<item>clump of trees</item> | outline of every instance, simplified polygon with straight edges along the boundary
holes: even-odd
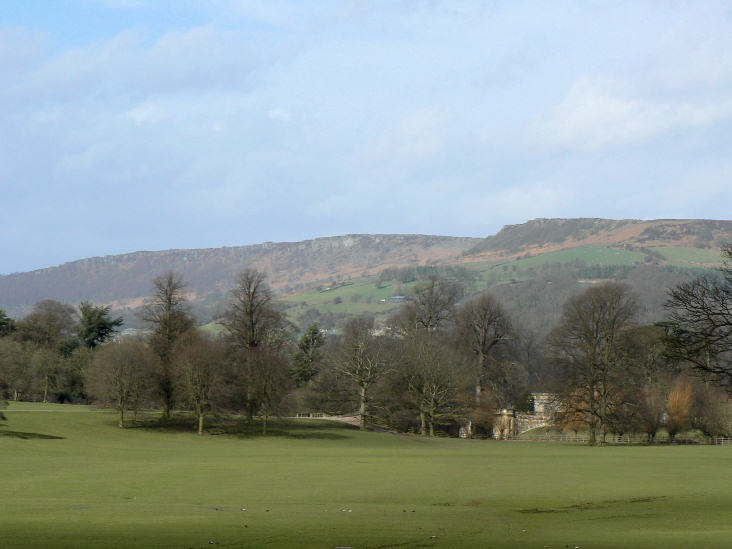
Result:
[[[94,348],[111,339],[122,324],[122,318],[112,316],[109,307],[93,305],[83,301],[78,308],[52,300],[44,300],[37,303],[26,317],[16,321],[7,317],[4,311],[0,310],[0,395],[11,400],[35,399],[45,402],[82,402],[87,400],[86,375],[91,361]]]
[[[466,296],[459,277],[432,270],[421,271],[404,302],[388,321],[378,326],[369,315],[342,319],[337,332],[327,334],[311,321],[302,332],[285,317],[262,272],[248,268],[237,278],[217,337],[203,332],[190,311],[184,279],[170,271],[152,280],[152,294],[141,314],[148,332],[135,338],[119,337],[122,319],[113,316],[109,307],[83,302],[77,307],[49,300],[39,302],[28,316],[14,321],[0,310],[0,399],[85,402],[94,401],[117,408],[121,428],[140,407],[159,407],[166,422],[177,408],[192,413],[198,433],[203,434],[210,414],[238,414],[249,423],[259,422],[266,435],[269,418],[303,412],[356,414],[362,430],[369,424],[429,436],[445,435],[486,436],[505,427],[497,424],[502,409],[533,410],[532,390],[554,393],[558,423],[576,432],[588,431],[591,444],[603,443],[609,434],[644,433],[650,443],[664,429],[672,439],[688,429],[697,429],[709,437],[729,434],[732,379],[732,247],[726,247],[721,277],[702,277],[671,289],[666,322],[643,326],[638,301],[628,286],[615,282],[594,285],[579,295],[569,295],[546,339],[526,327],[532,322],[511,316],[496,295],[486,292]],[[389,271],[383,276],[413,276],[409,271]]]

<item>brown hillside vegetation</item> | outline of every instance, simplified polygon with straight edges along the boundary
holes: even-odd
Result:
[[[22,314],[36,301],[49,298],[72,303],[85,299],[113,305],[117,308],[140,306],[151,289],[151,279],[168,269],[181,273],[188,284],[187,290],[200,301],[219,298],[231,288],[237,275],[246,268],[254,267],[266,273],[272,287],[286,293],[328,282],[373,274],[388,266],[438,264],[455,258],[479,242],[478,238],[469,238],[415,235],[348,235],[288,243],[266,243],[249,246],[186,250],[142,251],[121,255],[89,258],[35,271],[0,276],[0,303],[9,313]]]
[[[614,220],[590,218],[573,219],[536,219],[523,224],[506,226],[493,237],[488,237],[466,252],[464,260],[471,261],[500,260],[527,254],[535,255],[579,246],[622,246],[630,249],[645,247],[677,247],[718,248],[732,239],[732,221],[698,220]]]
[[[389,267],[505,262],[575,248],[592,246],[653,253],[648,249],[657,247],[696,248],[714,250],[732,239],[732,221],[678,220],[538,219],[521,224],[506,226],[493,237],[470,238],[417,235],[351,235],[321,238],[299,242],[270,243],[248,246],[185,250],[143,251],[120,255],[84,259],[49,268],[0,276],[0,306],[15,318],[26,314],[34,303],[43,299],[54,299],[69,303],[77,303],[83,300],[112,305],[115,309],[137,309],[150,293],[152,279],[164,271],[173,270],[183,276],[190,301],[195,305],[210,308],[226,298],[238,274],[246,268],[255,268],[265,272],[271,285],[280,295],[293,294],[320,286],[366,277],[374,277]],[[506,294],[523,293],[535,285],[532,292],[540,294],[538,286],[547,282],[529,280],[501,290]],[[642,278],[637,285],[641,290],[652,266],[640,266],[629,275]],[[671,275],[656,268],[653,274],[654,286]],[[653,308],[659,307],[664,298],[663,292],[658,289]],[[551,275],[556,291],[558,279],[556,273]],[[703,263],[700,267],[713,267],[713,263]],[[576,278],[587,277],[578,270]]]

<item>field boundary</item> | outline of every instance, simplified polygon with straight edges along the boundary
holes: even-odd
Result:
[[[575,435],[573,434],[561,434],[553,433],[551,434],[541,434],[521,435],[507,440],[522,442],[553,442],[585,444],[589,442],[589,435],[584,433]],[[672,440],[665,436],[654,439],[653,444],[696,445],[732,446],[732,437],[708,437],[705,439],[700,439],[676,438]],[[633,434],[631,435],[610,435],[606,437],[606,444],[626,445],[637,444],[649,444],[648,438],[644,435]],[[600,443],[600,437],[598,437],[598,443]]]

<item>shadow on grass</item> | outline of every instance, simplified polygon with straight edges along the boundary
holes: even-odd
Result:
[[[356,430],[353,426],[331,422],[322,421],[311,424],[301,421],[294,421],[286,419],[272,419],[268,421],[267,434],[262,434],[262,423],[261,419],[255,419],[251,423],[240,417],[220,416],[206,417],[205,434],[211,436],[231,436],[239,438],[278,437],[297,439],[341,440],[351,438],[343,431]],[[127,428],[149,430],[170,433],[195,433],[197,429],[197,422],[195,418],[188,414],[179,413],[167,420],[157,417],[147,417],[127,422]]]
[[[572,505],[556,508],[534,508],[517,510],[521,513],[533,514],[554,513],[566,513],[571,512],[604,509],[614,505],[632,504],[641,503],[650,503],[665,499],[668,496],[652,496],[648,497],[641,497],[613,500],[606,500],[598,502],[590,502]]]
[[[24,439],[35,439],[58,440],[63,439],[66,437],[29,432],[11,431],[3,429],[0,429],[0,436],[4,436],[17,438]]]

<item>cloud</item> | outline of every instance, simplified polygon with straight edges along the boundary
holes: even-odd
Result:
[[[64,50],[46,58],[38,59],[10,82],[0,88],[10,99],[23,102],[25,106],[32,107],[34,101],[65,101],[74,102],[112,98],[138,97],[161,93],[180,93],[218,89],[244,89],[251,85],[250,77],[255,69],[274,61],[279,53],[257,46],[255,37],[218,29],[210,25],[190,28],[184,32],[170,31],[158,37],[151,45],[147,45],[145,36],[137,31],[124,31],[105,41]]]
[[[727,54],[732,48],[732,21],[728,7],[721,3],[711,3],[698,10],[660,10],[658,23],[649,19],[644,37],[645,45],[621,63],[617,60],[576,76],[559,100],[537,115],[531,129],[535,144],[552,149],[587,151],[638,145],[680,134],[702,130],[708,131],[717,126],[729,123],[732,116],[732,56]]]
[[[563,101],[551,110],[548,116],[538,122],[535,132],[539,141],[549,146],[574,149],[596,149],[611,146],[627,146],[647,141],[661,135],[696,127],[708,126],[732,118],[732,98],[721,101],[698,99],[694,101],[685,101],[680,99],[662,100],[639,97],[625,91],[620,83],[611,79],[591,78],[582,78],[572,87]]]
[[[28,66],[37,62],[43,55],[47,47],[47,43],[45,35],[41,32],[29,30],[25,28],[0,28],[0,71],[6,71],[10,72],[21,71]]]
[[[146,101],[127,111],[127,116],[133,120],[136,125],[159,122],[167,119],[169,115],[167,111],[159,105],[150,101]]]
[[[531,217],[591,215],[651,217],[677,210],[695,217],[728,217],[729,138],[732,128],[732,33],[728,9],[722,4],[691,4],[653,9],[641,3],[605,4],[566,3],[563,10],[540,2],[416,1],[304,3],[295,1],[133,2],[99,0],[92,10],[87,2],[69,3],[65,18],[31,20],[0,30],[0,215],[26,237],[0,237],[1,272],[118,250],[228,245],[352,232],[419,232],[482,236]],[[91,35],[78,35],[74,29],[92,26],[101,19],[106,23]],[[52,232],[63,245],[47,246],[43,238]],[[82,238],[90,225],[96,227],[94,238]]]
[[[285,110],[281,109],[273,109],[268,111],[267,115],[272,121],[286,124],[290,122],[292,118],[291,114]]]

